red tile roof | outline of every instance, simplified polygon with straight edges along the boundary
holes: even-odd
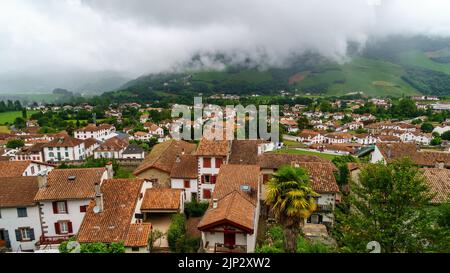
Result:
[[[141,205],[141,210],[179,210],[181,203],[181,195],[184,190],[178,189],[170,189],[166,188],[162,189],[156,188],[152,188],[146,190],[143,201]]]
[[[76,239],[81,243],[100,242],[106,243],[119,242],[124,242],[129,238],[131,243],[132,239],[137,234],[133,234],[134,230],[130,231],[131,222],[144,180],[138,179],[110,179],[102,183],[101,188],[101,192],[103,196],[103,211],[99,213],[94,213],[95,201],[91,201],[87,209],[86,214],[81,225]]]
[[[0,161],[0,177],[17,177],[22,176],[26,169],[30,166],[31,162],[32,161]]]
[[[439,203],[450,202],[450,169],[432,169],[423,169],[423,174],[429,186],[432,193],[436,194],[432,201],[434,203]]]
[[[35,204],[34,198],[38,190],[38,177],[0,177],[0,207],[2,208],[23,207],[36,205]]]
[[[95,183],[101,183],[103,176],[107,169],[103,168],[85,168],[83,169],[56,169],[51,171],[48,175],[48,183],[47,187],[39,189],[38,193],[36,195],[35,200],[40,201],[82,199],[89,199],[95,197]]]
[[[198,147],[196,153],[197,156],[220,156],[224,157],[228,155],[230,148],[229,141],[225,140],[208,140],[204,138],[202,139],[201,139]]]
[[[176,160],[177,155],[188,154],[192,154],[196,147],[196,145],[184,141],[180,141],[170,140],[154,146],[150,153],[138,167],[133,174],[137,175],[150,169],[155,168],[167,173],[170,173],[174,164]]]
[[[149,223],[141,223],[139,224],[131,224],[128,231],[124,245],[127,247],[145,247],[148,245],[148,241],[152,230],[152,225]]]
[[[305,162],[293,162],[292,166],[304,168],[308,173],[310,177],[311,181],[311,186],[315,192],[320,193],[336,193],[340,191],[335,178],[334,173],[336,171],[336,167],[333,164],[329,163]]]
[[[83,141],[66,135],[67,136],[56,137],[51,141],[45,144],[44,147],[74,147],[84,143]]]
[[[196,156],[194,155],[183,155],[179,157],[179,161],[178,162],[176,161],[173,166],[170,175],[171,178],[176,178],[183,179],[187,178],[189,179],[193,179],[197,178],[198,174],[198,161]]]

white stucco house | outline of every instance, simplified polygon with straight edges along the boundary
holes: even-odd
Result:
[[[83,140],[91,138],[93,138],[99,141],[104,141],[113,137],[117,135],[115,134],[116,130],[117,129],[113,126],[108,124],[102,124],[98,125],[94,124],[90,124],[85,127],[79,129],[74,132],[74,134],[75,138]]]
[[[44,158],[45,162],[53,162],[76,161],[80,161],[86,158],[85,144],[82,140],[65,135],[57,138],[47,143],[43,146]]]

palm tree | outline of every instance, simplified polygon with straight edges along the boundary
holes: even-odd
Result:
[[[286,166],[279,169],[268,183],[267,188],[266,204],[269,206],[280,224],[284,225],[285,250],[289,252],[295,252],[299,230],[304,225],[304,219],[308,218],[316,209],[316,202],[314,197],[319,195],[312,190],[309,183],[310,179],[308,174],[303,168],[295,168],[290,166]]]

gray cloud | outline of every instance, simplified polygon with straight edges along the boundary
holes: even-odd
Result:
[[[443,36],[450,36],[450,1],[440,0],[347,0],[343,1],[327,0],[191,0],[187,1],[167,0],[128,0],[18,0],[0,2],[0,75],[14,75],[18,73],[34,73],[38,71],[47,75],[62,71],[81,71],[85,73],[95,73],[107,71],[117,72],[129,78],[144,74],[171,70],[188,61],[195,54],[202,54],[205,66],[220,68],[221,64],[209,59],[207,55],[221,52],[232,56],[234,61],[239,62],[249,57],[265,65],[281,65],[294,54],[300,54],[306,51],[315,51],[327,57],[345,61],[348,41],[354,41],[363,45],[369,38],[384,37],[391,34],[421,34]]]

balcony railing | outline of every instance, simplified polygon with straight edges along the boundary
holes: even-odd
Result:
[[[70,239],[71,235],[67,235],[51,236],[46,236],[42,235],[40,238],[39,243],[41,245],[48,245],[61,244],[61,243]]]
[[[317,207],[316,211],[321,212],[329,212],[333,211],[333,205],[319,205],[321,204],[317,205]]]
[[[215,245],[214,252],[217,253],[247,253],[247,247],[244,245],[236,245],[230,246],[220,243],[216,243]]]

